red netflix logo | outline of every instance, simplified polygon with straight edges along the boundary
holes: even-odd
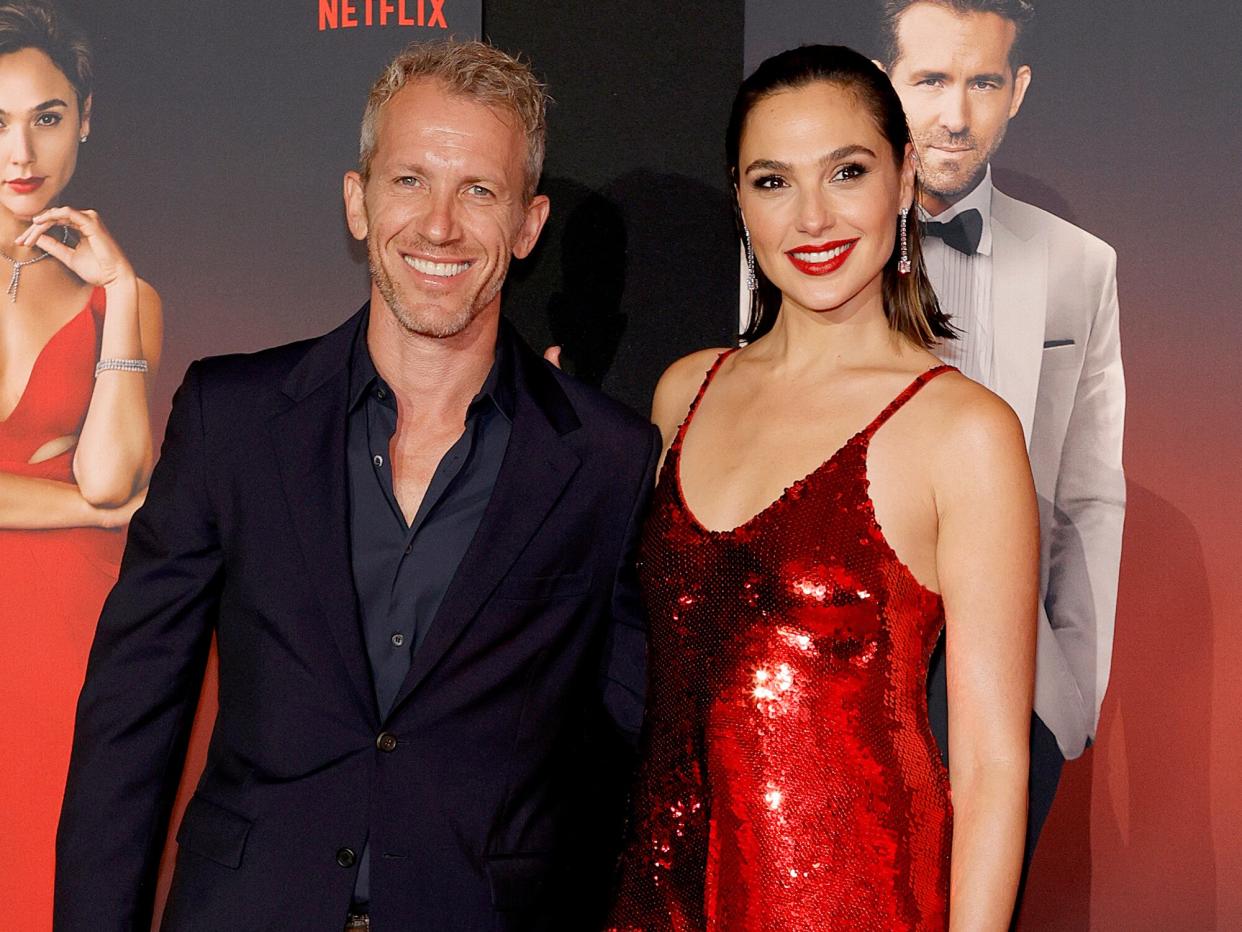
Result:
[[[407,27],[448,28],[443,9],[446,0],[319,0],[318,31],[350,28],[394,25]]]

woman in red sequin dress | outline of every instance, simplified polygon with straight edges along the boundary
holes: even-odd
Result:
[[[699,352],[672,365],[658,386],[653,411],[668,446],[641,550],[640,569],[650,613],[649,724],[611,929],[642,932],[1005,929],[1012,909],[1022,855],[1035,626],[1038,531],[1035,500],[1020,423],[1001,400],[937,361],[928,348],[952,333],[922,270],[917,226],[900,218],[916,201],[915,164],[900,103],[883,73],[847,48],[806,47],[769,59],[742,85],[726,140],[744,243],[756,266],[751,320],[741,350]],[[929,729],[926,706],[926,663],[946,625],[952,769],[946,772]]]
[[[75,168],[78,150],[90,133],[91,69],[87,47],[51,5],[23,0],[0,6],[0,303],[0,801],[0,836],[14,853],[0,873],[0,912],[6,927],[50,931],[55,833],[68,762],[76,703],[102,602],[117,576],[125,525],[140,500],[152,457],[145,378],[141,372],[114,369],[95,374],[99,358],[158,361],[161,307],[153,289],[137,279],[126,258],[93,212],[58,206]]]

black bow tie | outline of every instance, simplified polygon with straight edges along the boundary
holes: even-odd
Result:
[[[968,256],[976,254],[981,240],[983,223],[981,213],[975,209],[967,209],[945,222],[925,221],[922,229],[926,235],[942,238],[946,245]]]

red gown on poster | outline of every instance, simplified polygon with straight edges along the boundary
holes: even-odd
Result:
[[[117,575],[124,539],[122,531],[88,527],[45,530],[0,530],[0,589],[4,605],[0,627],[0,765],[0,837],[20,844],[21,856],[12,858],[0,876],[0,903],[33,905],[50,900],[55,832],[70,749],[74,711],[101,606]],[[18,405],[0,425],[0,472],[72,484],[72,448],[39,463],[29,462],[44,445],[79,432],[94,388],[94,372],[105,310],[103,289],[96,289],[85,307],[57,331],[38,356]]]
[[[0,836],[12,853],[0,874],[0,926],[34,932],[51,930],[56,836],[73,735],[76,706],[102,605],[118,574],[128,520],[140,503],[153,456],[147,393],[160,356],[162,319],[158,294],[139,278],[95,211],[68,207],[78,196],[65,194],[92,131],[93,67],[88,42],[49,0],[7,0],[0,8],[0,448]]]

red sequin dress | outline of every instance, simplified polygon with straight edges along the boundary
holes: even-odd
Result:
[[[924,372],[869,425],[766,509],[732,531],[707,531],[692,515],[681,492],[679,462],[685,432],[725,353],[712,366],[666,457],[641,547],[640,571],[650,618],[649,727],[632,809],[631,837],[621,864],[621,886],[608,928],[622,932],[816,932],[820,930],[935,930],[946,928],[952,815],[948,778],[929,728],[926,704],[927,663],[944,623],[942,599],[918,583],[884,539],[869,496],[865,461],[870,440],[887,419],[946,366]]]
[[[83,527],[57,530],[0,529],[0,835],[11,851],[0,874],[0,927],[50,931],[55,833],[65,784],[77,700],[102,603],[117,577],[125,537],[121,531]],[[72,482],[73,449],[34,465],[28,461],[45,443],[80,431],[92,395],[105,309],[105,292],[96,288],[85,307],[54,334],[36,358],[25,389],[13,411],[0,424],[0,473]]]

